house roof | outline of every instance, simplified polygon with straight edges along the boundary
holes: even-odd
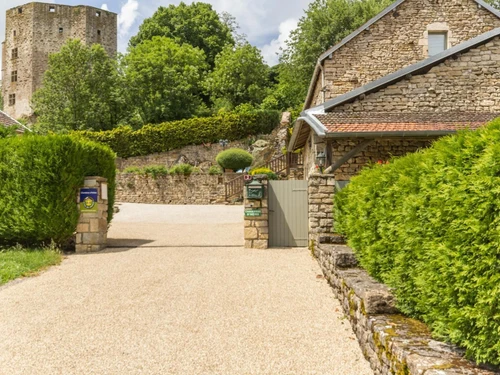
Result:
[[[313,93],[317,77],[318,77],[321,68],[322,62],[339,49],[364,31],[370,28],[370,26],[377,22],[389,13],[397,8],[401,4],[407,0],[397,0],[374,17],[336,44],[322,54],[318,59],[308,91],[305,103],[306,107]],[[489,11],[500,19],[500,11],[490,5],[482,0],[474,0],[479,6]]]
[[[378,91],[407,77],[414,75],[425,74],[433,67],[441,63],[452,56],[466,52],[471,49],[484,44],[496,37],[500,36],[500,28],[497,28],[470,40],[444,51],[441,53],[407,67],[345,94],[330,100],[320,105],[304,111],[298,121],[290,142],[290,150],[302,147],[306,141],[311,127],[319,136],[323,136],[334,131],[328,129],[322,122],[326,113],[331,111],[338,106],[355,100],[361,96],[365,95]],[[401,135],[406,132],[400,127]],[[310,126],[304,126],[303,122],[305,122]],[[465,119],[470,122],[472,119]],[[380,122],[382,124],[388,122]],[[394,132],[392,130],[387,132]]]
[[[28,128],[10,116],[4,112],[0,110],[0,125],[2,125],[6,127],[13,126],[17,126],[17,128],[16,132],[20,133],[24,133],[25,130],[29,130],[29,128]]]

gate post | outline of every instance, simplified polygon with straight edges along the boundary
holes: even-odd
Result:
[[[245,226],[244,230],[245,248],[262,249],[267,249],[268,247],[269,232],[268,215],[268,175],[255,175],[252,180],[260,182],[263,186],[263,193],[261,199],[248,199],[246,184],[243,189],[244,197],[245,216],[244,220]]]
[[[77,227],[76,240],[76,252],[89,252],[100,251],[106,247],[107,235],[107,224],[108,202],[107,179],[102,177],[85,177],[84,186],[79,190],[78,199],[78,206],[80,215]]]
[[[309,205],[308,209],[309,213],[309,245],[314,249],[320,237],[326,235],[332,235],[333,227],[333,200],[335,188],[335,179],[333,174],[313,174],[309,177],[308,184],[308,191]]]

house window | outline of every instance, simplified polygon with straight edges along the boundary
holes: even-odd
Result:
[[[21,7],[18,8],[18,13],[21,14],[22,14],[23,10],[23,8]]]
[[[11,54],[12,52],[12,59],[14,59],[18,58],[18,48],[13,48]]]
[[[16,37],[17,33],[15,29],[13,32],[13,36]]]
[[[101,17],[101,12],[100,11],[96,11],[96,17]]]
[[[11,106],[15,105],[16,101],[16,95],[14,94],[9,94],[9,106]]]
[[[440,53],[446,50],[448,46],[448,39],[447,32],[429,32],[428,37],[428,52],[429,56],[432,56]]]
[[[97,35],[100,36],[101,36],[101,30],[97,30]]]
[[[59,33],[63,33],[63,28],[61,27],[59,27]]]
[[[17,74],[17,71],[12,71],[11,74],[11,82],[17,82],[18,78],[17,80],[18,77]]]
[[[49,12],[54,13],[56,10],[55,6],[49,6]]]

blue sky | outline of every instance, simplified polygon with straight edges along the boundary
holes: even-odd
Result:
[[[205,2],[211,3],[216,11],[220,13],[224,11],[233,15],[240,26],[240,32],[246,34],[250,43],[260,48],[264,58],[271,66],[277,63],[277,53],[284,42],[288,38],[289,32],[295,28],[298,20],[303,14],[311,0],[205,0]],[[163,0],[46,0],[41,2],[71,5],[87,5],[107,9],[119,14],[119,51],[125,52],[129,38],[136,34],[139,26],[145,18],[150,17],[159,6],[166,6],[170,4],[177,4],[181,1]],[[30,0],[0,0],[0,39],[4,41],[5,27],[5,11],[13,7],[27,3]]]

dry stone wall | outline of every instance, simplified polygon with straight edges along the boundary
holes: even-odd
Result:
[[[500,19],[489,11],[480,6],[473,0],[407,0],[362,33],[333,53],[332,58],[324,61],[326,91],[325,96],[326,100],[336,97],[419,61],[428,57],[427,38],[429,31],[448,31],[448,48],[459,44],[500,26]],[[322,81],[320,74],[315,85],[313,103],[306,103],[306,108],[323,103],[321,91]]]
[[[174,175],[164,176],[158,176],[155,180],[150,176],[141,175],[129,173],[118,173],[117,178],[116,201],[121,202],[137,203],[160,204],[195,204],[199,205],[218,204],[225,204],[225,176],[213,176],[202,174],[193,174],[190,176]]]
[[[433,340],[427,326],[422,323],[399,314],[395,306],[395,298],[388,287],[375,281],[363,269],[357,268],[357,261],[351,249],[344,245],[334,244],[344,241],[340,236],[323,237],[314,251],[326,279],[332,287],[335,294],[340,301],[356,335],[363,352],[376,375],[456,375],[460,374],[479,375],[492,375],[500,373],[494,369],[490,370],[481,368],[463,358],[462,351],[450,345]]]
[[[389,112],[448,112],[452,111],[473,112],[500,112],[500,37],[496,37],[491,41],[479,47],[449,59],[431,69],[426,74],[416,75],[398,82],[374,93],[366,95],[363,99],[357,99],[353,102],[333,108],[335,112],[356,112],[360,111]]]

